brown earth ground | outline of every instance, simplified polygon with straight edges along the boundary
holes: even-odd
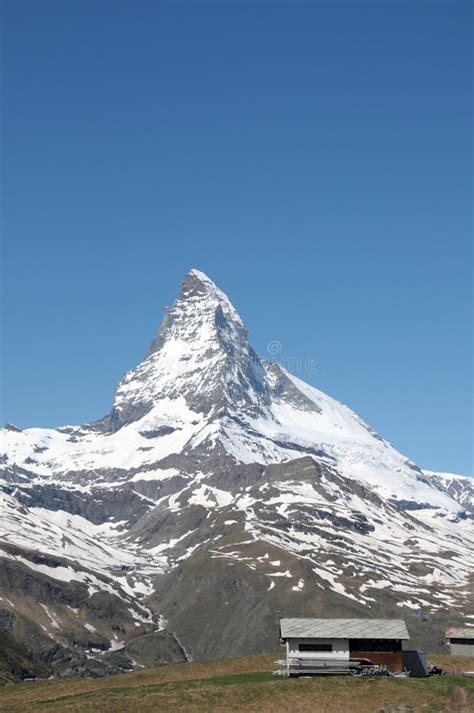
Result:
[[[10,684],[0,689],[0,709],[1,713],[20,712],[103,713],[146,713],[168,711],[199,713],[214,711],[224,711],[269,713],[297,711],[321,713],[474,713],[474,678],[457,675],[440,676],[426,679],[356,678],[349,677],[300,679],[272,677],[275,656],[261,655],[212,662],[182,664],[157,668],[101,679],[58,679]],[[474,670],[474,659],[466,657],[432,656],[428,660],[454,673]]]

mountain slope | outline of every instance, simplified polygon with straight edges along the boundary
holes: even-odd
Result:
[[[103,664],[105,650],[140,648],[135,656],[124,654],[119,664],[128,668],[150,660],[150,651],[159,648],[161,660],[234,654],[268,649],[277,632],[276,612],[373,615],[379,612],[412,615],[414,630],[433,646],[439,634],[428,626],[447,617],[469,622],[472,533],[470,479],[423,472],[345,406],[293,376],[277,364],[260,359],[248,343],[246,328],[226,296],[202,273],[193,269],[182,282],[179,298],[167,312],[145,359],[118,383],[110,413],[96,423],[53,429],[20,429],[8,425],[3,431],[0,562],[4,568],[29,569],[33,576],[72,582],[92,598],[100,594],[103,609],[124,609],[132,625],[116,636],[112,625],[101,630],[106,642],[100,654],[83,642],[79,652]],[[41,603],[62,627],[61,593]],[[82,597],[80,626],[97,628]],[[13,596],[0,603],[14,613],[17,577],[8,576]],[[77,635],[60,641],[60,646],[77,653]],[[58,637],[48,622],[42,623],[50,638]],[[21,613],[32,620],[31,601]],[[251,622],[242,633],[241,621]]]

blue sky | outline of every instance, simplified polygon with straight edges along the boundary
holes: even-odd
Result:
[[[205,271],[227,292],[248,326],[251,343],[264,356],[269,340],[279,340],[283,359],[318,357],[318,370],[299,375],[352,407],[393,444],[425,468],[472,473],[471,206],[470,4],[461,2],[291,3],[16,2],[3,3],[4,42],[3,339],[3,418],[20,426],[51,426],[94,420],[109,410],[115,382],[142,358],[166,307],[175,298],[181,278],[193,266]]]

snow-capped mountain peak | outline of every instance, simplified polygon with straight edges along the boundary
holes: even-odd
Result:
[[[202,272],[191,270],[182,282],[178,299],[166,312],[157,334],[144,361],[136,368],[126,374],[117,387],[112,409],[110,422],[114,430],[143,416],[164,399],[183,398],[188,408],[196,412],[216,415],[233,406],[244,410],[262,414],[268,401],[264,371],[259,359],[248,344],[247,331],[237,312],[223,292]]]
[[[245,326],[227,296],[202,272],[192,269],[183,280],[177,300],[168,308],[147,356],[137,367],[126,373],[117,386],[110,413],[94,425],[68,430],[4,431],[8,462],[43,473],[87,472],[107,468],[148,468],[166,458],[182,454],[211,455],[217,450],[238,463],[279,463],[303,456],[311,456],[339,469],[344,476],[369,484],[383,496],[413,507],[440,509],[454,517],[460,505],[444,487],[434,487],[417,466],[396,450],[350,409],[273,363],[260,359],[249,344]]]
[[[227,297],[215,284],[210,278],[200,271],[193,269],[186,275],[181,284],[179,297],[172,307],[168,308],[157,334],[150,347],[148,356],[159,350],[168,339],[199,340],[203,346],[211,338],[219,338],[225,326],[232,325],[241,329],[245,329],[243,324],[237,312]]]

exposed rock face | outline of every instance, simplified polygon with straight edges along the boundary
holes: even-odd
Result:
[[[419,480],[429,485],[433,488],[445,493],[458,502],[461,507],[461,513],[474,515],[474,478],[460,477],[456,475],[447,473],[438,473],[430,471],[422,471],[419,476]]]
[[[472,482],[468,478],[423,472],[347,408],[276,365],[259,358],[248,343],[246,328],[226,296],[203,274],[193,269],[184,279],[178,300],[168,311],[144,361],[124,376],[117,387],[110,413],[97,423],[53,429],[20,429],[10,425],[3,430],[0,553],[0,637],[4,637],[4,680],[57,672],[61,675],[101,675],[138,666],[272,650],[278,645],[278,616],[405,616],[417,645],[439,649],[445,620],[466,624],[472,602]]]

